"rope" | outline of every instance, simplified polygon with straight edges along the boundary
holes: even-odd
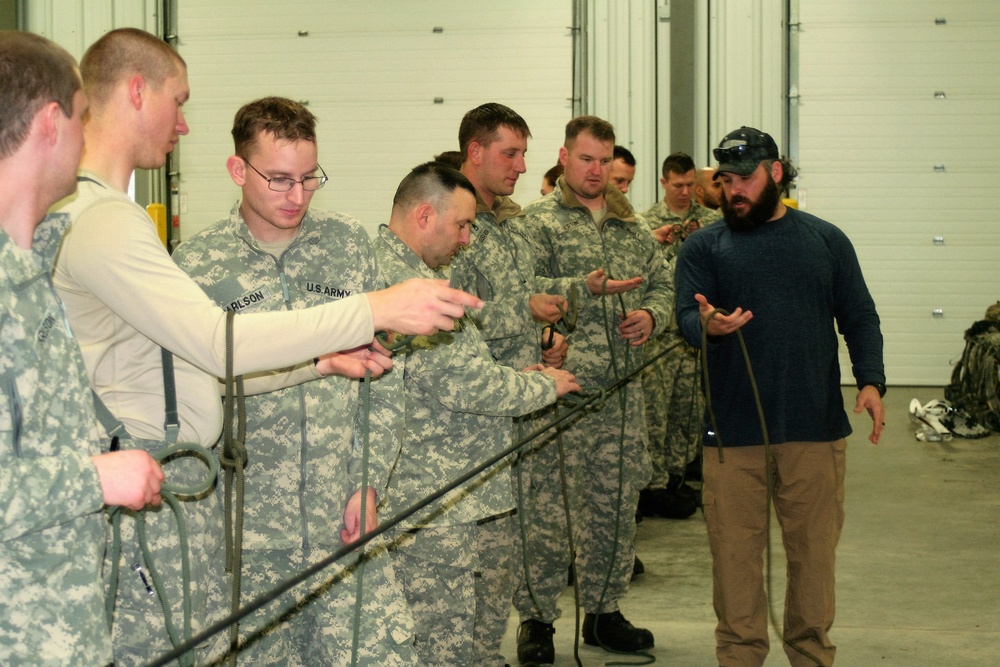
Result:
[[[525,583],[530,598],[535,606],[540,608],[541,604],[534,589],[533,580],[529,566],[531,561],[528,542],[526,516],[522,502],[524,492],[523,485],[523,468],[521,452],[517,452],[511,464],[514,469],[517,486],[517,494],[518,508],[517,515],[522,547],[522,565],[525,577]],[[516,422],[517,440],[520,441],[523,437],[524,426],[522,419],[518,418]]]
[[[602,609],[613,572],[618,550],[619,535],[621,528],[621,510],[624,488],[624,449],[627,420],[627,385],[623,385],[618,393],[621,416],[619,436],[618,471],[618,483],[615,510],[614,535],[608,569],[598,601],[598,609]],[[610,271],[606,271],[602,286],[602,314],[613,374],[616,380],[622,377],[623,369],[619,368],[619,361],[614,348],[620,339],[616,338],[608,311],[606,296],[606,286],[611,277]],[[607,666],[634,665],[647,665],[655,662],[655,657],[645,651],[618,651],[607,646],[601,640],[598,632],[600,614],[595,614],[594,637],[601,648],[610,653],[622,655],[632,655],[646,659],[640,662],[606,662]],[[574,648],[575,654],[578,649],[580,607],[576,605],[576,620],[577,624]],[[627,311],[622,294],[617,295],[622,321],[627,316]],[[625,349],[630,361],[636,351],[628,345]],[[634,377],[647,363],[628,373],[627,377]],[[610,265],[609,257],[605,256],[606,264]],[[576,578],[574,578],[574,590],[577,591]],[[657,355],[651,362],[662,355]]]
[[[371,370],[365,372],[361,390],[361,417],[359,429],[362,445],[362,473],[361,486],[359,538],[364,538],[366,531],[367,499],[369,480],[370,430],[370,420]],[[357,560],[358,566],[355,574],[357,581],[354,614],[354,623],[352,641],[351,666],[355,667],[358,663],[358,654],[360,643],[360,628],[363,610],[363,587],[365,563],[363,546],[359,546]]]
[[[472,468],[468,471],[379,525],[373,530],[360,537],[358,541],[340,548],[325,558],[305,568],[299,573],[245,604],[239,610],[205,628],[182,645],[150,662],[147,667],[162,667],[193,649],[213,636],[273,601],[296,586],[387,532],[440,498],[519,450],[545,433],[596,402],[603,396],[620,388],[643,369],[659,359],[679,343],[674,343],[660,353],[641,364],[629,375],[604,388],[602,392],[591,395],[582,399],[564,414],[559,414],[550,422],[528,433],[524,438]]]
[[[227,311],[226,330],[226,367],[223,436],[223,446],[219,456],[220,464],[224,471],[224,499],[225,571],[231,574],[231,612],[238,612],[241,596],[243,518],[245,478],[244,472],[248,461],[248,455],[245,444],[246,422],[243,376],[234,377],[233,331],[235,311]],[[239,625],[235,622],[229,629],[229,652],[225,659],[226,664],[235,667],[238,655]],[[237,433],[233,432],[233,413],[235,409],[238,422]]]
[[[566,519],[568,547],[570,558],[570,570],[573,576],[574,608],[576,609],[575,620],[574,645],[574,659],[578,667],[582,667],[582,661],[579,655],[579,642],[581,623],[579,611],[580,607],[580,595],[579,578],[577,574],[575,561],[576,555],[575,541],[573,535],[573,530],[571,506],[569,495],[568,477],[566,473],[565,454],[561,428],[557,431],[556,438],[558,453],[560,480],[562,489],[563,505]]]
[[[771,526],[771,510],[773,503],[774,488],[773,461],[768,432],[760,395],[746,345],[741,331],[738,328],[735,332],[740,345],[757,411],[763,439],[765,455],[765,477],[767,490],[766,519],[765,533],[767,537],[766,544],[766,567],[768,610],[770,622],[777,635],[781,637],[784,644],[810,660],[818,667],[824,667],[821,660],[785,637],[779,625],[774,604],[772,571]],[[702,347],[701,351],[706,401],[706,406],[716,438],[720,465],[724,460],[722,439],[717,425],[711,399],[711,390],[708,369],[708,324],[717,315],[728,316],[729,312],[719,307],[710,312],[702,327]]]
[[[375,337],[379,344],[391,352],[397,352],[419,345],[423,347],[449,342],[454,333],[462,331],[467,315],[454,321],[454,328],[450,331],[440,331],[430,336],[412,335],[405,335],[387,331],[376,332]]]

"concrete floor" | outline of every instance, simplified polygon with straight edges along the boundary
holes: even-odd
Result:
[[[942,667],[997,664],[1000,659],[1000,434],[981,439],[931,443],[917,441],[907,413],[910,401],[944,398],[941,389],[891,387],[885,399],[887,425],[881,445],[873,446],[866,440],[872,424],[866,415],[850,415],[855,432],[849,439],[846,520],[838,552],[837,619],[830,636],[838,646],[837,665],[853,667]],[[627,619],[654,632],[656,663],[676,667],[715,667],[710,559],[703,516],[700,511],[688,520],[645,519],[638,527],[637,548],[647,572],[636,579],[622,607]],[[556,666],[576,665],[573,655],[574,625],[572,590],[568,588],[561,599],[564,616],[556,622]],[[583,665],[601,666],[610,660],[641,664],[639,660],[584,646],[581,640],[579,654]],[[774,589],[779,619],[783,594],[783,557],[778,534],[772,540],[774,551]],[[509,663],[516,664],[515,632],[518,620],[513,615],[502,647]],[[772,629],[772,649],[764,667],[789,664]],[[845,403],[852,407],[856,391],[845,388]]]

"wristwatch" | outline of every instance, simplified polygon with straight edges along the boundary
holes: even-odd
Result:
[[[884,397],[887,391],[887,388],[885,384],[877,382],[868,382],[863,385],[859,389],[865,386],[871,386],[875,387],[881,397]]]

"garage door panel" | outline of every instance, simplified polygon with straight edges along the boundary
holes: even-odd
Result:
[[[988,2],[956,2],[952,0],[908,0],[904,2],[873,2],[869,0],[839,0],[835,2],[809,2],[814,6],[808,7],[808,20],[827,25],[857,25],[858,21],[891,25],[923,25],[938,18],[945,18],[947,25],[978,24],[987,21],[1000,21],[1000,9],[996,4]],[[807,13],[804,6],[802,14]]]
[[[278,5],[257,0],[214,0],[210,2],[185,3],[181,8],[181,17],[185,24],[184,35],[199,37],[219,36],[221,28],[236,22],[242,27],[238,33],[230,32],[231,39],[244,35],[262,37],[287,31],[294,32],[304,29],[315,35],[365,34],[380,37],[425,32],[439,26],[446,32],[460,28],[477,30],[485,34],[493,34],[494,27],[514,24],[509,17],[516,11],[530,9],[531,22],[524,29],[546,25],[567,26],[566,5],[556,2],[538,3],[510,2],[501,14],[496,6],[485,3],[471,3],[464,0],[436,0],[422,2],[421,11],[402,11],[398,0],[367,0],[363,3],[345,2],[341,0],[325,3],[310,1],[289,2]]]
[[[798,197],[801,207],[838,225],[851,238],[880,313],[886,344],[885,356],[890,383],[941,385],[949,380],[953,359],[962,352],[964,330],[1000,297],[1000,224],[986,203],[1000,170],[1000,125],[996,121],[1000,100],[1000,2],[973,0],[959,3],[924,0],[902,3],[848,1],[835,3],[799,2],[798,104],[794,107],[798,124]],[[841,358],[843,372],[849,372],[845,353]]]
[[[264,95],[281,95],[306,102],[317,116],[320,160],[332,182],[313,199],[313,206],[341,211],[358,217],[371,234],[388,219],[392,194],[407,170],[444,150],[458,150],[457,130],[464,112],[487,101],[499,101],[512,107],[526,119],[534,136],[526,156],[529,173],[521,179],[513,196],[523,204],[537,197],[539,178],[555,161],[566,121],[572,116],[572,7],[568,0],[543,3],[515,0],[500,5],[449,0],[426,0],[416,12],[409,3],[405,12],[396,0],[269,3],[262,0],[221,1],[180,5],[179,52],[188,61],[192,98],[185,110],[192,132],[181,146],[181,193],[188,205],[182,213],[182,236],[187,237],[224,215],[238,195],[223,166],[232,149],[229,133],[234,112],[245,102]]]

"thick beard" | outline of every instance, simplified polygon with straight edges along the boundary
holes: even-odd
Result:
[[[753,231],[770,220],[774,214],[780,199],[780,191],[775,181],[768,173],[768,181],[756,202],[752,202],[739,195],[733,202],[752,203],[745,215],[740,215],[736,213],[724,192],[720,195],[722,212],[727,226],[734,231]]]

